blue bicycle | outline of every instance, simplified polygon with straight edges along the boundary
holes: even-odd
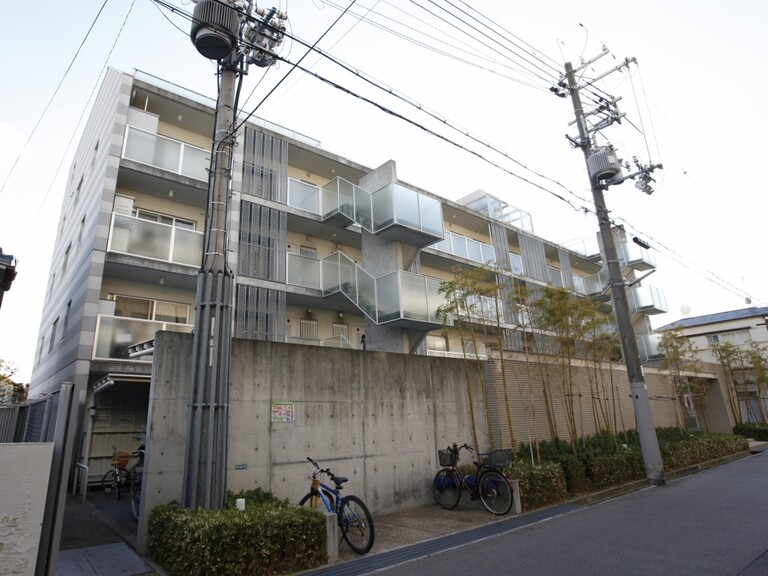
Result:
[[[374,540],[374,527],[372,517],[367,507],[359,497],[352,495],[342,496],[341,491],[348,478],[334,475],[329,468],[321,469],[316,461],[307,456],[307,460],[313,464],[315,468],[312,475],[311,491],[303,497],[298,505],[303,506],[308,503],[311,508],[317,510],[320,502],[324,505],[326,510],[336,515],[342,538],[346,541],[353,551],[359,554],[365,554],[372,548]],[[334,489],[321,481],[320,477],[327,474],[334,485]]]

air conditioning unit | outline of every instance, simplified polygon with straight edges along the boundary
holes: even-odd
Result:
[[[615,150],[612,146],[604,146],[596,149],[588,156],[587,163],[590,177],[598,181],[608,180],[622,175],[622,167]]]

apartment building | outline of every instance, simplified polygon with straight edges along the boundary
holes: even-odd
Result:
[[[394,160],[372,169],[324,151],[319,141],[253,117],[239,131],[232,176],[227,259],[234,276],[233,337],[412,354],[486,354],[485,343],[468,343],[438,312],[444,301],[440,282],[454,277],[456,267],[490,267],[497,276],[537,286],[553,284],[602,301],[610,312],[607,272],[599,254],[583,255],[534,235],[530,215],[481,190],[454,202],[398,181]],[[29,397],[56,390],[66,380],[85,387],[80,460],[89,464],[92,480],[108,465],[113,444],[126,451],[137,443],[132,437],[145,430],[154,333],[160,330],[189,332],[193,330],[196,283],[202,256],[214,101],[142,72],[131,74],[108,70],[73,161],[59,224]],[[667,311],[661,290],[636,283],[627,290],[642,351],[653,350],[648,314]],[[630,280],[655,266],[651,254],[616,231],[625,276]],[[515,349],[519,310],[500,310],[506,344]],[[496,311],[495,302],[477,295],[477,310]]]

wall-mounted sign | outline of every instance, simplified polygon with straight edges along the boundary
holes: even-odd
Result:
[[[271,402],[271,422],[295,422],[295,402]]]

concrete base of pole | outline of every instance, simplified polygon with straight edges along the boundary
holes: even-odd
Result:
[[[326,539],[328,562],[330,563],[338,561],[339,553],[339,541],[340,537],[339,533],[338,518],[336,513],[324,510],[326,525]]]
[[[647,389],[644,381],[630,383],[630,388],[634,409],[637,429],[641,446],[641,450],[645,466],[646,476],[650,484],[655,485],[664,484],[664,471],[663,464],[651,412]]]

